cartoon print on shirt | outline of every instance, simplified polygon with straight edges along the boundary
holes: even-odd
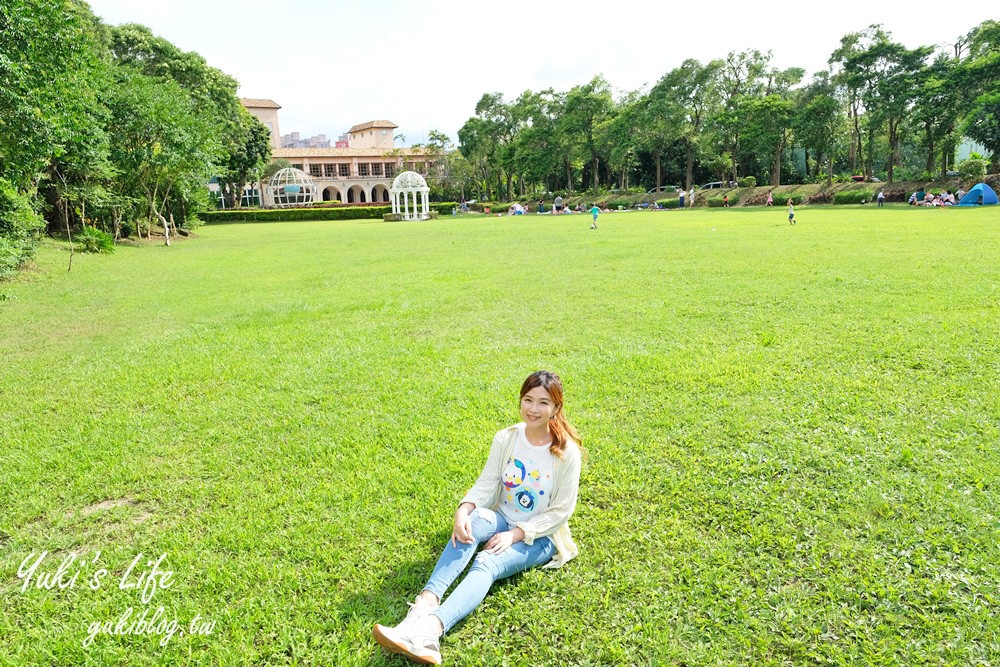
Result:
[[[522,484],[527,475],[526,469],[523,463],[517,459],[508,459],[507,466],[503,474],[502,481],[505,487],[509,489],[514,489]]]
[[[530,512],[533,508],[535,504],[535,498],[530,490],[525,489],[516,494],[517,504],[525,510]]]
[[[525,462],[520,459],[512,457],[507,460],[501,479],[504,489],[503,502],[514,514],[531,513],[535,509],[539,499],[546,494],[543,483],[551,481],[551,472],[543,472],[535,467],[532,461]]]

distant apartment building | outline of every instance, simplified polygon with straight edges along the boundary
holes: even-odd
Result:
[[[299,132],[292,132],[281,137],[281,148],[331,148],[331,143],[324,133],[303,139],[302,139]]]
[[[272,154],[274,158],[284,158],[313,178],[324,201],[338,201],[354,203],[390,202],[389,189],[395,176],[402,171],[413,170],[426,177],[433,159],[422,151],[408,148],[395,148],[393,132],[398,126],[388,120],[375,120],[355,125],[332,146],[323,134],[302,141],[296,131],[283,136],[279,134],[277,112],[281,107],[271,100],[255,99],[242,99],[241,104],[271,130]],[[326,143],[321,146],[302,145],[314,139]],[[295,146],[286,146],[286,137],[289,143],[296,142]]]

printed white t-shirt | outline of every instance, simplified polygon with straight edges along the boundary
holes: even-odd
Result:
[[[527,520],[545,511],[548,507],[554,482],[553,477],[553,456],[549,450],[549,446],[535,446],[529,443],[525,435],[525,426],[522,422],[518,427],[517,437],[511,457],[505,462],[501,478],[502,485],[500,506],[499,510],[512,526],[519,522]]]

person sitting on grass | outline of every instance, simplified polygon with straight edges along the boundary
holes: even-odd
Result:
[[[563,414],[563,385],[557,374],[542,370],[529,375],[520,388],[520,415],[523,421],[496,433],[484,468],[472,489],[463,497],[455,513],[452,534],[429,579],[401,623],[391,627],[377,624],[372,628],[375,639],[384,649],[423,664],[441,664],[440,637],[480,605],[494,582],[532,567],[559,568],[578,554],[568,523],[577,503],[582,454],[579,435]],[[446,599],[444,595],[476,555],[473,565]],[[477,547],[485,541],[485,546],[476,557]]]

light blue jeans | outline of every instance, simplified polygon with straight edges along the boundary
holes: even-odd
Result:
[[[441,621],[445,632],[474,610],[483,600],[494,582],[530,568],[547,563],[557,551],[549,537],[537,538],[530,546],[523,542],[516,543],[500,554],[479,553],[468,573],[445,600],[444,594],[473,558],[479,545],[489,540],[494,534],[506,531],[511,528],[503,515],[492,510],[477,508],[470,514],[473,543],[456,542],[457,546],[453,546],[450,537],[424,589],[433,592],[442,602],[438,609],[433,612]]]

